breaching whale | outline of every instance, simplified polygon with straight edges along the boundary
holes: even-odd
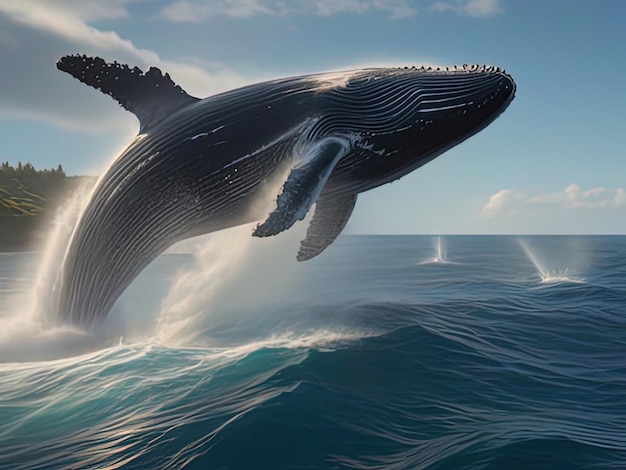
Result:
[[[404,176],[486,127],[507,108],[515,94],[515,83],[505,71],[491,66],[375,68],[292,77],[255,84],[201,99],[189,95],[156,67],[144,72],[138,68],[84,56],[64,56],[57,64],[58,69],[111,96],[140,120],[139,134],[101,177],[75,227],[62,266],[57,289],[58,314],[60,321],[85,327],[104,317],[132,280],[163,251],[182,239],[260,220],[252,235],[259,237],[272,236],[290,228],[315,205],[314,213],[296,259],[303,261],[317,256],[335,240],[346,224],[354,208],[358,194]],[[254,202],[274,177],[287,174],[273,211],[263,213]]]

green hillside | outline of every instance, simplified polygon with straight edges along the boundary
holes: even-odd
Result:
[[[15,168],[4,162],[0,167],[0,251],[28,250],[36,248],[42,237],[51,219],[50,215],[62,204],[65,197],[80,184],[84,177],[68,177],[64,172],[61,166],[53,170],[36,170],[30,163],[20,164]]]

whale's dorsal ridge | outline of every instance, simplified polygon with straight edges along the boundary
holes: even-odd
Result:
[[[122,107],[136,115],[140,123],[140,133],[142,133],[176,110],[198,101],[198,98],[188,95],[180,86],[176,85],[167,73],[163,75],[160,69],[152,67],[145,73],[137,67],[131,69],[128,65],[115,62],[109,63],[101,58],[76,55],[69,55],[61,58],[56,64],[58,69],[71,75],[80,81],[113,97]]]

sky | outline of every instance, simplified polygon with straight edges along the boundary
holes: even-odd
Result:
[[[54,63],[65,54],[84,53],[141,67],[159,66],[191,95],[202,97],[263,80],[301,74],[375,66],[482,64],[498,65],[512,75],[517,84],[516,98],[507,110],[486,129],[421,168],[395,182],[360,195],[346,233],[453,234],[626,234],[626,27],[626,2],[619,0],[112,0],[0,0],[0,161],[31,162],[38,168],[63,166],[67,174],[100,175],[138,132],[138,121],[110,98],[57,70]]]

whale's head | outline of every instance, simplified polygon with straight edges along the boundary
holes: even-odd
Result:
[[[323,116],[318,127],[324,134],[345,134],[353,140],[353,151],[340,163],[337,174],[348,175],[354,189],[361,191],[397,179],[431,160],[485,128],[505,110],[514,97],[516,86],[511,76],[497,67],[476,66],[434,68],[367,69],[353,72],[342,77],[336,75],[333,80],[320,80],[324,95],[332,111]]]

